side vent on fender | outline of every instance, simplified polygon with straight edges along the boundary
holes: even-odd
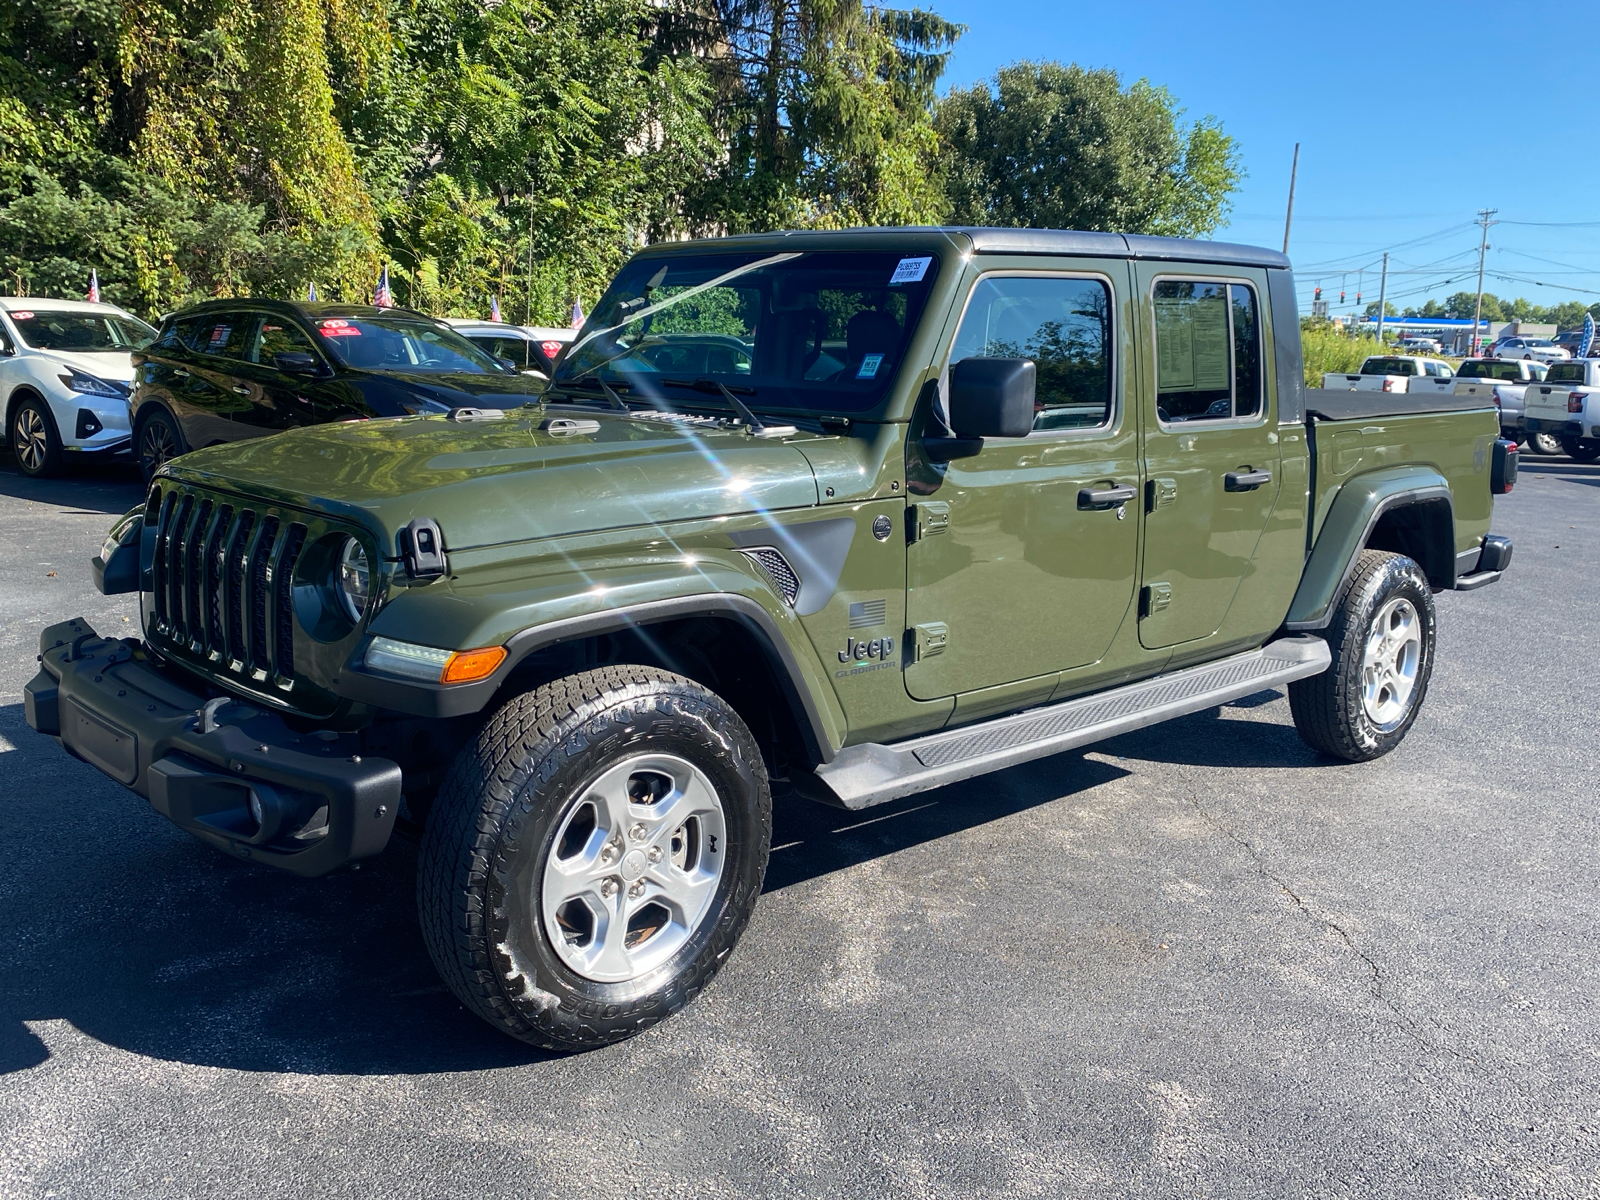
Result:
[[[783,554],[776,547],[766,546],[745,548],[740,551],[756,563],[788,606],[793,607],[800,589],[799,577]]]

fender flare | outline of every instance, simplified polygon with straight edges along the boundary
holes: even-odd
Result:
[[[709,617],[740,622],[754,634],[782,688],[784,701],[795,716],[809,756],[818,764],[830,762],[834,756],[823,715],[805,680],[797,658],[768,611],[754,599],[734,593],[704,593],[614,608],[539,625],[519,632],[506,642],[508,656],[495,673],[479,683],[452,686],[408,683],[366,672],[359,666],[360,654],[346,665],[334,690],[342,696],[378,707],[431,717],[454,717],[478,712],[487,706],[518,665],[534,652],[565,642],[691,617]]]
[[[1386,512],[1420,502],[1443,502],[1450,508],[1452,527],[1454,522],[1451,490],[1444,476],[1430,467],[1408,466],[1375,471],[1353,477],[1335,495],[1316,542],[1306,560],[1300,583],[1283,626],[1288,631],[1315,631],[1325,629],[1332,620],[1335,603],[1348,585],[1358,553],[1366,546],[1379,520]]]

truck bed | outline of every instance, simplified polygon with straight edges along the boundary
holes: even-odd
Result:
[[[1305,410],[1308,415],[1331,421],[1355,420],[1420,414],[1493,409],[1493,404],[1482,397],[1441,392],[1393,392],[1320,389],[1307,389],[1305,393]]]

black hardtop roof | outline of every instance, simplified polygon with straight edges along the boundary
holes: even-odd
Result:
[[[1292,265],[1283,253],[1259,247],[1214,241],[1099,232],[999,227],[950,226],[866,227],[834,231],[794,230],[652,245],[640,253],[648,255],[725,250],[860,248],[887,248],[914,245],[952,245],[964,253],[1065,256],[1194,262],[1285,269]]]

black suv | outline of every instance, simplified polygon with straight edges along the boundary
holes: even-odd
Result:
[[[345,304],[251,300],[208,302],[167,317],[156,340],[136,356],[131,411],[134,446],[147,481],[165,461],[194,448],[276,433],[303,425],[448,411],[460,407],[513,408],[536,399],[543,386],[431,317],[408,310]]]

